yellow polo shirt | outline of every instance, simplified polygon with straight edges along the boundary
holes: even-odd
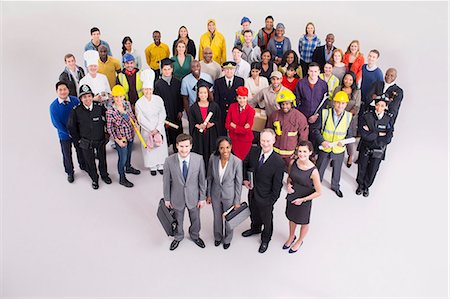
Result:
[[[170,54],[169,46],[161,42],[159,46],[158,47],[155,43],[151,43],[145,50],[145,54],[147,63],[151,69],[156,70],[160,69],[160,61],[165,58],[169,58]]]
[[[110,56],[108,56],[107,62],[103,63],[99,58],[98,63],[98,73],[104,74],[107,78],[111,89],[116,85],[116,74],[120,73],[121,71],[121,65],[119,60]]]

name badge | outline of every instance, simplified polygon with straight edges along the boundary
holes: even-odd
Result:
[[[386,129],[386,125],[378,125],[378,128],[381,129]]]
[[[95,121],[99,121],[100,118],[98,117],[96,117],[91,120]]]

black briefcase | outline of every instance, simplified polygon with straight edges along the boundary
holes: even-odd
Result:
[[[159,206],[157,212],[157,216],[161,224],[165,231],[168,236],[174,236],[175,232],[177,228],[177,222],[175,218],[174,211],[173,209],[168,209],[165,205],[164,199],[160,199]]]

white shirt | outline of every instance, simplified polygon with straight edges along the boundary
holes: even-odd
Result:
[[[60,105],[61,104],[65,102],[69,103],[70,101],[70,97],[65,98],[67,99],[62,99],[58,97],[58,101]]]
[[[189,169],[190,155],[190,154],[185,158],[183,159],[178,153],[179,165],[181,172],[182,176],[183,174],[183,161],[186,161],[188,169]]]
[[[229,161],[228,160],[223,168],[222,169],[222,164],[220,158],[218,162],[219,164],[219,175],[220,183],[222,183],[224,173],[225,173],[227,166]]]
[[[236,76],[238,76],[244,79],[249,77],[251,68],[249,63],[246,61],[242,59],[241,60],[236,66],[235,75]]]
[[[377,113],[375,110],[376,117],[377,115],[378,120],[381,120],[382,119],[384,115],[384,111],[380,112],[382,113]]]
[[[93,107],[93,103],[92,102],[90,106],[87,106],[83,104],[83,105],[87,110],[92,111]]]
[[[261,159],[261,155],[264,155],[264,160],[263,162],[264,164],[273,152],[273,149],[267,153],[264,153],[262,150],[261,153],[259,156],[258,161]]]
[[[229,87],[233,85],[233,82],[234,76],[230,79],[229,80],[226,76],[225,78],[226,82],[226,86]]]
[[[389,84],[385,82],[384,81],[384,86],[383,93],[385,93],[389,87],[390,87],[396,84],[394,80],[393,82]]]

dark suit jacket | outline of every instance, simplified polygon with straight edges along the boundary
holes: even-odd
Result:
[[[317,47],[316,48],[313,53],[312,60],[314,62],[318,63],[320,66],[321,73],[325,72],[324,71],[324,66],[327,61],[326,61],[324,52],[325,46],[325,45]],[[332,51],[337,48],[333,46],[332,49]]]
[[[218,104],[221,111],[221,135],[226,135],[225,126],[225,119],[228,112],[229,105],[232,103],[237,102],[236,97],[236,89],[240,86],[244,86],[244,79],[238,76],[234,76],[232,86],[229,88],[227,87],[225,77],[222,77],[215,80],[214,85],[214,101]]]
[[[389,102],[388,107],[389,112],[392,113],[392,127],[395,122],[399,112],[400,107],[403,97],[403,90],[395,83],[386,90],[385,94],[389,99],[393,100]],[[376,81],[373,85],[371,90],[369,94],[370,98],[373,95],[382,96],[385,85],[385,81]]]
[[[257,203],[262,206],[273,205],[277,200],[279,198],[282,186],[282,182],[284,173],[284,162],[280,155],[275,152],[273,152],[260,168],[258,165],[261,153],[261,148],[259,147],[253,146],[244,161],[244,180],[249,180],[248,171],[253,171],[253,188],[254,198]]]

